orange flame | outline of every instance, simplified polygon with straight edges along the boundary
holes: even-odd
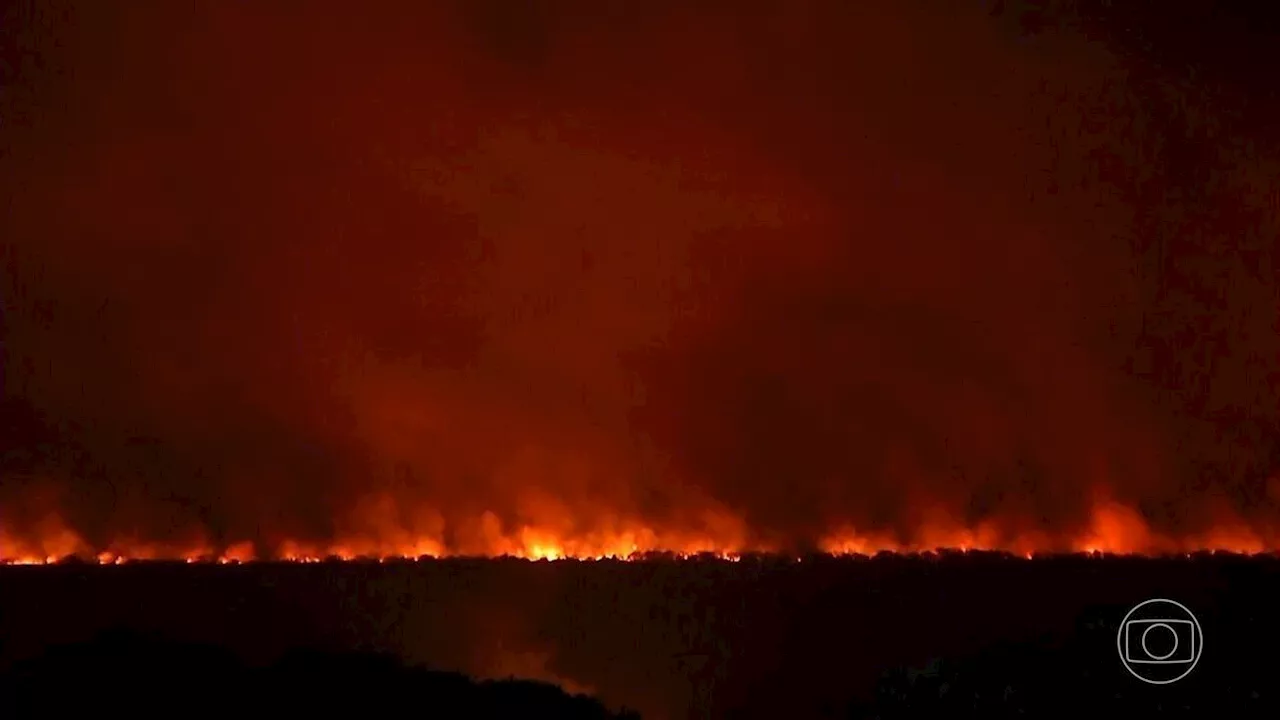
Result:
[[[34,537],[20,537],[0,528],[0,562],[7,564],[46,564],[73,557],[106,565],[148,560],[182,560],[188,562],[246,563],[261,560],[316,562],[327,558],[384,560],[458,556],[511,557],[537,561],[624,559],[655,553],[686,557],[701,555],[733,560],[744,554],[778,552],[780,548],[748,540],[744,522],[724,513],[707,514],[699,531],[675,531],[615,517],[601,520],[585,531],[560,523],[530,523],[506,528],[495,514],[483,513],[462,535],[464,541],[447,542],[440,522],[434,532],[415,533],[396,525],[384,525],[380,530],[346,536],[328,544],[285,540],[268,549],[243,540],[217,548],[208,543],[164,544],[122,538],[96,550],[54,515],[44,519]],[[1002,551],[1028,558],[1042,552],[1061,552],[1158,555],[1206,551],[1257,554],[1280,550],[1280,535],[1225,515],[1208,531],[1179,539],[1155,533],[1137,510],[1103,498],[1095,503],[1088,525],[1072,536],[1055,538],[1040,532],[1011,532],[990,521],[969,528],[951,521],[942,513],[932,513],[911,538],[843,525],[822,537],[817,549],[832,555],[873,555],[880,552],[915,553],[943,550]]]

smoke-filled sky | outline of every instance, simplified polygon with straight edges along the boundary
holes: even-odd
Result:
[[[1280,516],[1277,403],[1277,94],[1255,67],[1267,42],[1229,13],[1035,13],[1024,3],[883,3],[372,3],[14,3],[6,14],[0,167],[4,196],[4,428],[0,518],[14,535],[36,533],[55,516],[97,548],[120,536],[156,541],[325,541],[345,535],[430,536],[462,548],[526,524],[577,534],[631,526],[752,543],[812,544],[841,524],[906,536],[941,518],[1055,534],[1084,525],[1099,497],[1133,508],[1164,533],[1198,532],[1227,512],[1264,525]]]

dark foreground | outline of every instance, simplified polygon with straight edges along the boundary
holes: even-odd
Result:
[[[294,651],[265,667],[247,667],[227,651],[216,647],[186,645],[147,635],[119,631],[102,634],[90,642],[55,649],[37,660],[20,663],[0,680],[0,718],[85,718],[115,716],[136,718],[241,717],[303,718],[412,716],[469,720],[529,717],[562,718],[566,720],[621,720],[634,714],[610,711],[594,698],[571,696],[552,684],[509,679],[477,682],[463,675],[406,667],[395,658],[379,654]]]
[[[0,567],[0,717],[21,717],[25,700],[54,716],[53,703],[93,697],[102,713],[114,697],[132,707],[142,700],[181,716],[243,707],[247,715],[323,716],[344,704],[357,703],[362,717],[607,717],[604,706],[536,683],[475,683],[459,675],[536,678],[595,695],[611,709],[636,708],[647,718],[722,717],[800,718],[1077,717],[1086,713],[1119,713],[1119,717],[1280,718],[1280,660],[1272,648],[1280,639],[1280,559],[1218,556],[1158,560],[1076,557],[1024,560],[995,555],[786,560],[527,563],[513,560],[457,560],[404,563]],[[1117,628],[1129,607],[1152,596],[1178,600],[1196,612],[1206,648],[1193,672],[1173,685],[1147,685],[1127,673],[1117,658]]]

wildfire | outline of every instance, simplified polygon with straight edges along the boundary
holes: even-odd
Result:
[[[98,551],[55,517],[47,518],[36,538],[19,537],[0,528],[0,563],[16,565],[52,564],[68,558],[108,565],[151,560],[236,564],[260,560],[318,562],[328,559],[408,560],[447,557],[510,557],[533,561],[631,559],[653,554],[681,557],[713,557],[735,561],[745,554],[782,552],[782,548],[747,541],[743,524],[721,514],[706,518],[708,530],[698,533],[670,532],[615,519],[606,528],[582,532],[551,525],[526,525],[505,530],[496,517],[486,512],[476,524],[478,532],[464,542],[447,542],[442,534],[416,535],[402,527],[386,527],[330,543],[308,543],[287,539],[268,549],[247,541],[218,546],[199,540],[183,544],[158,544],[123,538]],[[1157,555],[1214,551],[1255,555],[1280,550],[1280,535],[1265,532],[1237,519],[1224,519],[1207,532],[1178,539],[1155,533],[1136,510],[1114,502],[1101,500],[1095,505],[1089,525],[1073,536],[1057,538],[1034,532],[1007,532],[993,522],[970,528],[949,522],[944,514],[934,513],[912,538],[905,539],[886,533],[842,527],[824,536],[817,548],[831,555],[874,555],[878,553],[920,553],[938,550],[967,551],[1001,551],[1029,559],[1038,553],[1057,552]]]

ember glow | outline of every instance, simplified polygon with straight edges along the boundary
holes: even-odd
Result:
[[[915,552],[938,548],[1107,553],[1265,552],[1280,550],[1280,297],[1274,266],[1280,137],[1208,56],[1193,79],[1084,16],[1038,27],[964,3],[947,10],[897,2],[752,4],[729,23],[710,6],[641,2],[621,15],[596,4],[494,12],[487,3],[416,3],[354,15],[349,5],[316,0],[303,15],[268,4],[65,3],[19,2],[6,42],[25,60],[6,71],[0,129],[0,191],[5,192],[0,461],[0,560],[18,562],[172,559],[227,562],[466,555],[551,559],[686,554]]]
[[[0,563],[24,565],[47,564],[71,558],[107,565],[136,561],[159,560],[232,564],[262,560],[304,562],[438,558],[455,556],[520,558],[531,560],[628,560],[657,555],[679,558],[706,557],[734,560],[745,554],[795,553],[795,549],[761,544],[744,546],[740,535],[662,533],[638,524],[577,535],[529,525],[504,533],[495,516],[486,513],[478,523],[488,529],[482,543],[449,547],[443,537],[412,537],[399,530],[386,536],[392,539],[352,538],[325,544],[284,541],[275,547],[258,549],[249,541],[222,547],[204,544],[164,547],[135,542],[113,542],[110,550],[97,552],[72,532],[61,528],[51,537],[25,541],[0,535]],[[1000,551],[1031,559],[1038,553],[1076,553],[1162,556],[1210,551],[1243,554],[1271,553],[1280,547],[1280,537],[1275,533],[1261,533],[1241,521],[1224,519],[1207,534],[1179,539],[1154,533],[1136,511],[1114,503],[1096,505],[1089,525],[1073,536],[1053,537],[1038,532],[1011,532],[988,522],[971,529],[942,523],[921,527],[918,535],[903,540],[886,533],[863,533],[845,526],[823,537],[815,550],[832,555],[875,555],[881,553],[923,553],[948,550]]]

